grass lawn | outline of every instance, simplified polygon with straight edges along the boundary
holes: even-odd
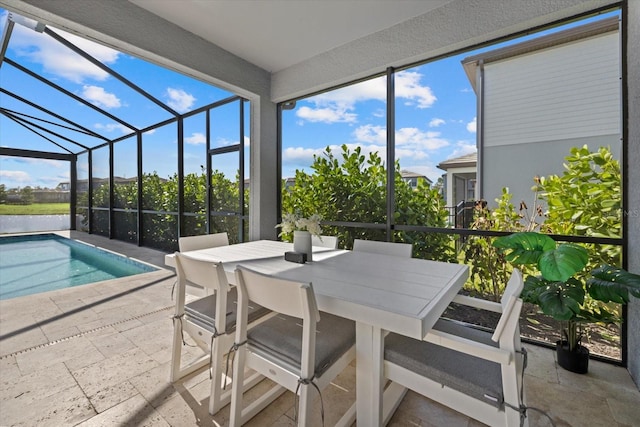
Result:
[[[12,205],[0,204],[0,215],[45,215],[70,214],[70,203],[35,203],[30,205]]]

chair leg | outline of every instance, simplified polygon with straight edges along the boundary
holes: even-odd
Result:
[[[308,384],[301,384],[299,390],[299,399],[297,411],[298,418],[297,421],[297,426],[302,427],[310,425],[311,409],[312,408],[310,396],[310,392],[312,387]]]
[[[212,416],[219,411],[223,405],[222,398],[223,391],[222,386],[222,368],[221,364],[224,355],[224,351],[221,347],[220,339],[213,339],[213,345],[211,349],[212,361],[212,373],[211,390],[209,408],[209,412]]]
[[[233,365],[233,380],[230,413],[229,427],[238,427],[242,425],[243,395],[244,381],[238,379],[243,378],[246,355],[246,346],[242,345],[236,350],[235,359]],[[226,356],[231,358],[231,355]]]
[[[170,380],[172,383],[180,378],[181,352],[182,354],[182,337],[180,319],[174,318],[173,321],[174,325],[174,329],[172,351],[171,367]]]

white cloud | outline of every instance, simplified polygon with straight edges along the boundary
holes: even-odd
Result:
[[[108,109],[121,107],[122,105],[119,98],[115,94],[106,92],[102,87],[90,85],[84,85],[82,91],[82,96],[87,100],[99,107]]]
[[[361,126],[356,129],[353,134],[358,142],[373,144],[386,145],[386,129],[384,126],[380,126],[367,124],[368,125]]]
[[[328,123],[337,123],[341,122],[352,123],[357,122],[358,114],[354,112],[356,103],[370,101],[386,102],[386,77],[380,77],[307,98],[306,102],[313,103],[313,107],[303,106],[297,109],[296,116],[303,120]],[[395,79],[395,91],[397,98],[405,100],[410,105],[414,105],[420,109],[431,107],[437,99],[429,86],[420,85],[422,74],[415,72],[404,71],[396,74]],[[376,117],[380,117],[385,111],[377,108],[372,114]]]
[[[356,121],[357,115],[349,112],[345,109],[331,108],[319,108],[315,109],[304,106],[296,110],[296,115],[302,119],[311,122],[334,123],[342,122],[351,123]]]
[[[426,132],[422,131],[417,128],[400,128],[396,133],[395,139],[397,148],[399,146],[403,148],[410,147],[417,151],[433,151],[447,146],[450,144],[447,140],[440,137],[440,133],[431,131]]]
[[[203,133],[195,132],[190,136],[184,138],[184,142],[188,144],[194,145],[198,145],[205,144],[206,142],[206,137]]]
[[[30,175],[26,171],[6,170],[0,170],[0,178],[3,178],[9,181],[17,182],[22,183],[28,183],[32,180]]]
[[[103,130],[107,132],[111,132],[118,131],[124,135],[124,134],[128,134],[132,132],[132,130],[125,126],[119,123],[111,123],[105,124],[97,123],[93,126],[99,130]]]
[[[456,147],[453,151],[449,157],[452,158],[458,157],[477,152],[476,142],[462,141],[458,141],[455,146]]]
[[[76,83],[82,83],[88,79],[102,81],[108,78],[109,74],[64,46],[46,34],[36,32],[21,25],[15,25],[11,40],[11,46],[16,52],[17,56],[25,58],[42,65],[45,72]],[[114,50],[58,29],[54,29],[55,32],[92,56],[105,64],[112,64],[117,61],[120,53]]]
[[[445,120],[438,118],[433,118],[429,123],[429,127],[437,127],[442,125],[446,123]]]
[[[395,91],[396,97],[408,99],[417,102],[417,107],[422,109],[431,107],[437,99],[429,86],[424,86],[420,85],[421,74],[416,72],[403,71],[396,74],[395,79]]]
[[[314,155],[318,156],[324,152],[324,148],[320,149],[316,149],[299,147],[289,147],[284,150],[283,155],[283,161],[287,162],[291,162],[307,164],[312,164]]]
[[[477,123],[477,117],[474,117],[473,120],[466,125],[467,131],[471,132],[472,133],[476,133]]]
[[[193,95],[186,93],[183,89],[167,88],[166,93],[167,99],[167,105],[178,112],[181,113],[188,111],[193,105],[196,99]]]
[[[448,141],[440,137],[440,133],[431,131],[425,132],[417,128],[412,128],[408,127],[398,129],[395,134],[396,149],[412,150],[415,155],[420,156],[419,151],[427,150],[428,151],[435,150],[449,145]],[[386,130],[385,126],[365,125],[357,128],[353,133],[356,140],[361,143],[371,144],[375,144],[383,146],[386,144]]]

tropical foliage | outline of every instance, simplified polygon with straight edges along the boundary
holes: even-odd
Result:
[[[374,224],[385,224],[387,220],[387,172],[382,160],[376,152],[365,156],[359,147],[351,151],[344,144],[337,156],[328,146],[320,157],[315,155],[310,174],[297,169],[293,186],[283,182],[282,212],[296,212],[303,216],[318,214],[326,221],[335,221]],[[437,190],[431,188],[425,183],[419,183],[415,190],[402,180],[398,163],[396,163],[394,176],[395,192],[395,204],[394,223],[400,224],[447,228],[448,213],[443,200]],[[394,241],[413,243],[413,257],[451,261],[454,257],[452,238],[444,234],[428,234],[410,231],[394,231]],[[338,235],[342,247],[351,248],[355,239],[386,240],[385,228],[360,228],[329,226],[323,225],[324,234]]]
[[[143,237],[145,245],[171,251],[177,249],[177,240],[178,182],[177,175],[164,179],[154,172],[142,176],[142,207],[145,212],[143,216]],[[223,173],[214,170],[211,177],[211,193],[210,200],[211,210],[222,214],[211,217],[210,232],[227,231],[232,241],[239,235],[239,220],[235,217],[227,214],[240,212],[237,176],[235,181],[227,179]],[[184,201],[185,211],[183,235],[205,234],[206,230],[206,214],[207,190],[206,175],[203,170],[201,174],[193,173],[184,176]],[[127,241],[136,239],[137,221],[137,181],[114,184],[115,234]],[[92,219],[95,233],[107,234],[109,230],[109,220],[107,211],[94,210]],[[105,184],[93,190],[92,202],[95,207],[109,207],[109,186]],[[78,207],[87,207],[87,193],[79,193]],[[83,220],[86,225],[88,218],[86,209],[79,209],[78,213],[84,216]],[[248,212],[248,189],[245,195],[245,212]]]
[[[588,279],[580,279],[576,274],[582,271],[589,262],[589,253],[584,247],[570,243],[558,244],[548,236],[534,232],[521,232],[497,238],[494,243],[495,247],[504,251],[506,260],[517,266],[526,265],[535,265],[540,275],[528,275],[522,295],[523,300],[538,305],[544,313],[558,320],[568,322],[563,332],[564,338],[568,342],[570,351],[576,350],[582,336],[578,327],[581,322],[616,322],[620,320],[614,311],[607,310],[606,306],[594,307],[584,303],[587,294],[593,299],[605,302],[628,303],[630,294],[640,298],[640,276],[615,267],[604,264],[596,269],[587,271]]]

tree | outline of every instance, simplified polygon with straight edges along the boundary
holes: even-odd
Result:
[[[340,157],[336,157],[330,148],[326,148],[322,156],[314,156],[311,175],[297,169],[293,186],[288,187],[283,183],[282,213],[297,213],[306,217],[316,213],[321,215],[325,221],[337,221],[386,224],[386,209],[387,180],[386,170],[378,153],[371,153],[366,158],[359,147],[351,151],[343,144]],[[415,191],[401,179],[399,163],[395,164],[396,207],[394,220],[395,224],[406,224],[439,227],[445,227],[448,213],[444,206],[444,202],[437,191],[422,183]],[[412,243],[414,247],[414,256],[442,260],[451,260],[453,256],[453,247],[449,236],[437,234],[427,236],[417,232],[395,231],[395,241]],[[324,233],[338,235],[342,245],[348,248],[352,247],[354,239],[386,240],[385,229],[338,227],[324,227]]]
[[[572,148],[564,166],[565,170],[562,175],[554,175],[540,179],[539,190],[541,199],[547,203],[548,209],[543,231],[556,234],[618,238],[622,236],[621,228],[622,222],[621,173],[619,162],[615,160],[609,148],[601,147],[592,153],[586,145],[580,148]],[[605,245],[588,245],[591,261],[589,266],[590,270],[603,263],[619,265],[621,251],[619,246]]]
[[[20,190],[20,195],[21,203],[27,205],[31,205],[34,201],[34,197],[32,188],[30,186],[26,186]]]
[[[7,196],[5,184],[0,184],[0,204],[2,204],[6,203],[6,198]]]

